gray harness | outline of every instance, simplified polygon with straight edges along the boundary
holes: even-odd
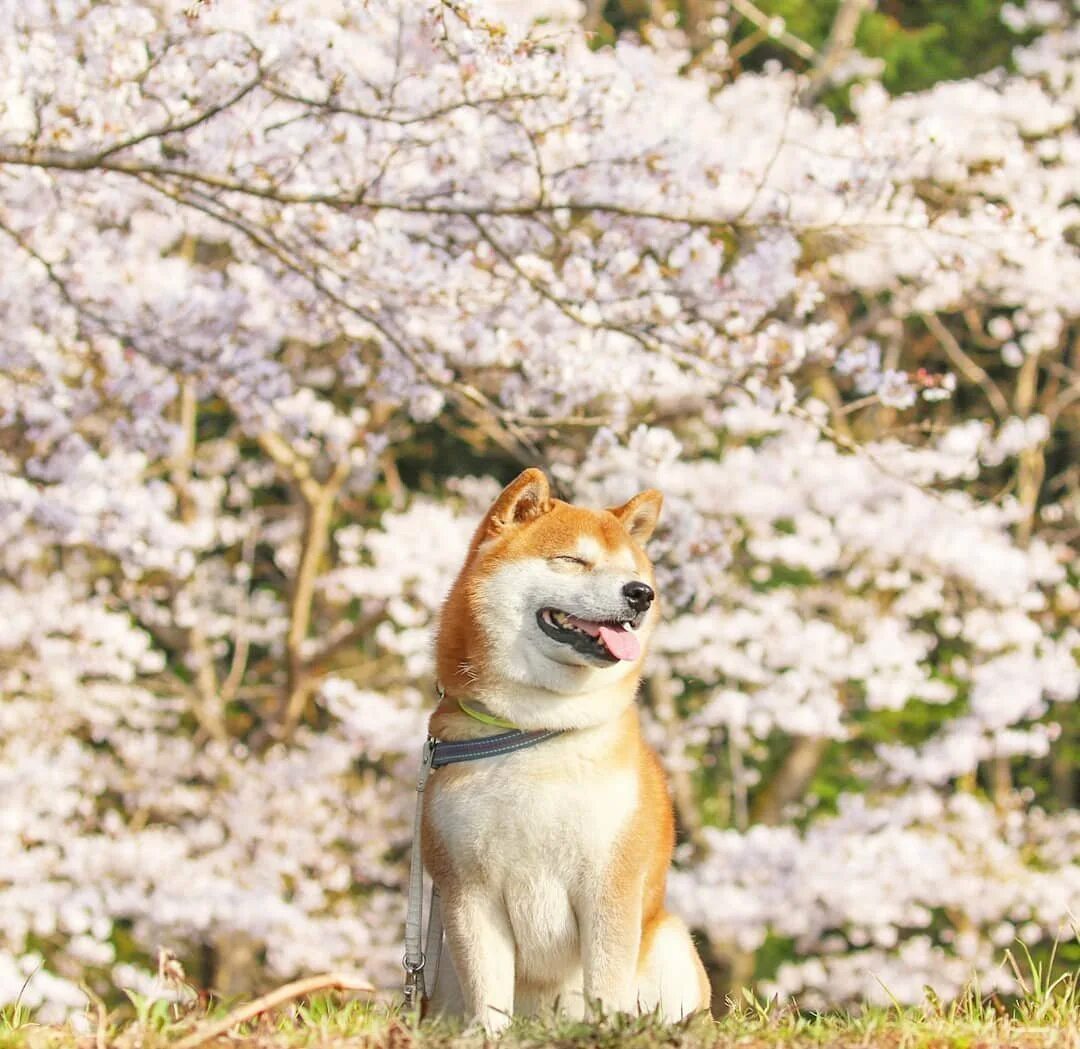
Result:
[[[421,1006],[427,996],[425,969],[429,960],[424,950],[423,927],[423,867],[421,853],[421,826],[424,790],[431,771],[448,765],[507,755],[536,745],[548,739],[561,735],[565,730],[524,730],[514,729],[491,736],[461,741],[439,740],[430,736],[424,744],[416,788],[417,800],[411,854],[403,966],[405,973],[404,988],[405,1006],[410,1010]],[[432,988],[436,984],[441,953],[442,931],[439,890],[432,885],[426,943],[433,969]]]

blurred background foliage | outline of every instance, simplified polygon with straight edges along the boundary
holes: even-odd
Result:
[[[882,0],[875,8],[861,3],[854,45],[865,57],[882,60],[881,81],[890,93],[923,90],[940,81],[974,76],[997,67],[1010,68],[1012,49],[1030,39],[1030,33],[1014,33],[1001,19],[1003,0]],[[591,4],[595,46],[610,45],[623,32],[640,32],[645,24],[673,17],[695,39],[695,22],[715,15],[716,6],[693,0],[670,2],[642,0],[604,0],[601,13]],[[781,19],[784,29],[819,53],[826,47],[843,0],[761,0],[753,6],[771,20]],[[733,73],[761,68],[767,61],[778,61],[796,70],[805,72],[807,60],[774,40],[751,19],[740,15],[736,4],[727,9],[732,21],[731,48],[746,49]],[[844,96],[838,92],[831,100],[833,108],[842,114]]]

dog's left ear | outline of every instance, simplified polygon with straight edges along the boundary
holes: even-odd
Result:
[[[633,539],[641,545],[645,544],[651,536],[657,524],[663,501],[662,494],[656,490],[650,489],[636,495],[621,506],[609,508],[610,512],[619,520]]]
[[[551,510],[550,488],[547,476],[538,468],[529,468],[524,471],[504,489],[494,503],[485,520],[485,525],[487,533],[496,532],[510,525],[526,523]]]

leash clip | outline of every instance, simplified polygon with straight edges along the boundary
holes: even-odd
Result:
[[[411,1010],[421,1004],[425,996],[426,991],[423,973],[426,963],[426,955],[421,951],[419,962],[410,962],[407,955],[402,958],[402,966],[405,972],[405,977],[403,983],[403,995],[406,1009]]]
[[[434,760],[435,752],[439,741],[434,736],[429,736],[426,741],[423,748],[421,765],[416,788],[418,793],[423,793],[426,786],[426,782],[429,774],[432,769]]]

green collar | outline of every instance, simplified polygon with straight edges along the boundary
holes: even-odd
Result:
[[[470,706],[460,698],[457,702],[461,711],[470,717],[478,721],[487,725],[511,729],[517,729],[517,726],[506,720],[482,711]]]
[[[458,698],[457,703],[462,713],[486,725],[514,730],[518,730],[518,726],[506,720],[471,706]],[[446,694],[441,682],[436,681],[436,691],[440,701],[445,699]]]

